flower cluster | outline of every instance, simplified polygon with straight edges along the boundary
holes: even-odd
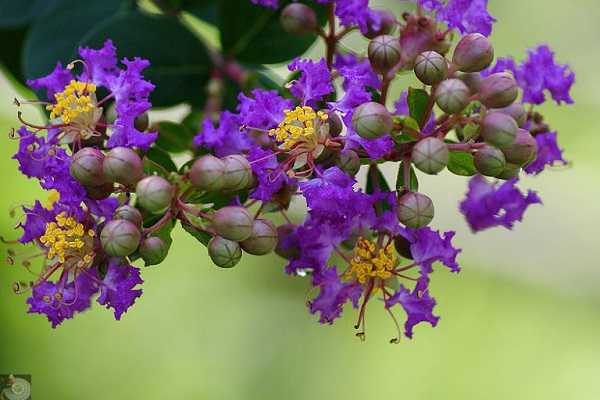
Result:
[[[26,123],[18,130],[19,150],[15,157],[24,175],[38,179],[51,196],[49,203],[24,207],[21,243],[34,243],[45,260],[36,281],[16,284],[16,291],[31,290],[30,311],[45,314],[54,326],[88,308],[94,295],[98,303],[114,309],[117,320],[141,294],[140,270],[131,264],[138,259],[151,266],[165,261],[171,244],[170,233],[177,222],[207,247],[212,262],[221,268],[233,268],[245,254],[262,255],[274,252],[286,260],[285,273],[310,279],[307,308],[322,324],[331,324],[341,316],[346,303],[357,309],[356,335],[364,340],[367,309],[373,304],[381,304],[397,329],[391,343],[413,336],[415,326],[425,321],[434,327],[439,321],[429,284],[437,267],[459,273],[453,232],[433,229],[434,201],[418,190],[418,173],[436,175],[444,171],[471,178],[466,196],[459,206],[473,232],[500,226],[511,229],[540,198],[534,191],[524,193],[516,186],[522,173],[537,174],[554,165],[566,163],[553,133],[535,107],[549,96],[558,103],[573,103],[569,93],[575,77],[567,65],[558,64],[547,45],[531,50],[521,65],[510,58],[499,58],[494,65],[494,50],[488,38],[495,20],[487,11],[487,0],[415,0],[416,10],[397,17],[389,12],[369,8],[368,0],[314,0],[330,9],[331,25],[327,31],[318,25],[315,10],[305,3],[291,3],[281,10],[282,27],[291,33],[310,30],[324,38],[327,53],[321,60],[295,59],[288,65],[292,77],[280,91],[257,88],[239,95],[236,110],[206,113],[192,142],[193,156],[178,169],[165,167],[152,156],[156,134],[148,131],[148,96],[154,87],[140,75],[148,61],[124,59],[119,66],[110,40],[101,50],[80,49],[81,60],[54,70],[49,76],[30,82],[33,89],[45,89],[48,100],[41,102],[49,113],[49,123],[42,126]],[[399,73],[412,72],[423,85],[405,90],[398,99],[387,99],[391,83]],[[355,28],[370,40],[366,52],[350,53],[338,45]],[[397,166],[396,186],[391,188],[379,167],[384,163]],[[307,213],[301,220],[287,212],[293,201],[307,206]],[[257,5],[278,9],[278,0],[251,0]],[[18,255],[11,249],[10,257],[14,263]],[[29,270],[30,258],[20,262]],[[367,184],[358,184],[363,175]]]

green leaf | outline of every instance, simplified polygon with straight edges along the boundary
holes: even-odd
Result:
[[[158,129],[159,135],[155,144],[162,149],[170,153],[180,153],[192,149],[192,141],[195,134],[184,125],[168,121],[162,121],[158,123]]]
[[[176,172],[177,168],[176,164],[175,164],[168,153],[161,149],[153,146],[149,149],[145,155],[144,160],[144,170],[146,174],[156,173],[164,177],[168,176],[170,172]]]
[[[183,0],[182,9],[188,12],[198,18],[202,20],[211,24],[216,25],[218,20],[219,0]]]
[[[201,124],[204,117],[204,113],[200,110],[193,109],[183,118],[182,124],[188,129],[195,134],[200,130]]]
[[[371,164],[368,170],[367,180],[366,187],[366,193],[370,194],[374,193],[376,188],[381,192],[389,192],[390,188],[383,174],[376,164]]]
[[[27,31],[26,27],[7,30],[0,30],[0,35],[3,39],[3,44],[0,53],[0,63],[9,77],[23,85],[25,85],[25,78],[22,71],[22,48]]]
[[[212,237],[208,232],[202,231],[191,225],[186,222],[181,221],[181,224],[184,230],[194,237],[198,241],[206,246],[208,245],[208,243]]]
[[[405,189],[404,178],[404,160],[399,164],[397,177],[396,182],[396,190],[401,191]],[[414,169],[412,165],[410,167],[410,178],[408,188],[409,191],[413,192],[417,192],[419,187],[419,183]]]
[[[451,151],[450,154],[448,166],[448,170],[457,175],[464,176],[474,176],[477,172],[474,163],[473,155],[471,153],[459,151]]]
[[[420,89],[409,88],[408,92],[407,101],[409,109],[410,116],[418,122],[419,127],[423,127],[427,121],[426,120],[428,112],[429,100],[429,95],[424,89]]]
[[[12,28],[21,27],[31,22],[61,0],[0,0],[0,28]],[[3,39],[4,44],[9,43],[3,36],[4,40]]]

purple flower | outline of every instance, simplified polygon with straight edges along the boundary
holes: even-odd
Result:
[[[410,243],[410,251],[414,262],[421,266],[423,272],[428,273],[432,272],[432,265],[436,262],[441,262],[453,272],[459,272],[460,268],[455,259],[461,251],[452,245],[452,240],[456,233],[452,231],[445,232],[443,235],[441,233],[426,227],[417,229],[404,229],[401,233]]]
[[[339,72],[344,79],[342,84],[344,91],[344,96],[340,101],[329,104],[332,108],[340,111],[345,114],[351,111],[356,107],[363,103],[371,101],[372,97],[370,92],[367,89],[368,87],[378,89],[381,87],[381,81],[377,74],[373,71],[369,62],[367,59],[360,60],[352,54],[346,55],[337,55],[334,66]]]
[[[496,60],[494,67],[490,67],[480,73],[484,78],[495,73],[508,71],[512,72],[513,76],[517,78],[519,74],[519,68],[512,57],[505,57],[503,58],[501,57]]]
[[[194,139],[194,145],[206,147],[207,149],[212,150],[217,157],[221,157],[233,154],[238,154],[249,149],[250,143],[245,131],[240,131],[239,118],[237,115],[227,111],[221,113],[218,127],[215,127],[210,117],[203,120],[201,132],[196,135]]]
[[[489,37],[492,31],[492,26],[496,19],[487,12],[488,0],[448,0],[447,5],[440,9],[436,4],[437,2],[428,2],[438,9],[437,18],[445,23],[451,28],[456,28],[462,33],[473,33],[477,32]]]
[[[349,112],[342,118],[347,128],[347,143],[345,148],[350,149],[354,149],[361,147],[366,151],[368,156],[372,159],[377,159],[382,157],[394,148],[394,143],[392,138],[388,135],[375,139],[366,139],[358,135],[352,128],[352,118],[353,112]]]
[[[115,319],[120,320],[121,316],[133,305],[136,299],[142,295],[142,290],[135,287],[144,282],[141,278],[139,269],[127,264],[123,264],[121,259],[114,259],[109,261],[107,273],[103,280],[98,284],[100,292],[97,302],[107,308],[113,308]]]
[[[469,189],[465,198],[460,205],[460,210],[465,216],[473,232],[478,232],[494,226],[503,226],[511,230],[515,221],[521,221],[525,211],[531,204],[537,204],[542,202],[535,192],[529,191],[525,197],[515,186],[517,179],[511,179],[501,184],[488,182],[484,177],[477,175],[472,178],[469,183]]]
[[[264,201],[270,201],[275,193],[278,192],[287,181],[287,175],[280,168],[275,154],[270,150],[263,149],[257,146],[251,148],[248,159],[251,163],[252,170],[258,181],[257,185],[248,197]]]
[[[333,87],[331,81],[331,75],[324,58],[318,62],[314,62],[310,60],[302,60],[297,58],[287,67],[291,71],[300,71],[300,78],[296,80],[291,84],[290,91],[295,97],[301,100],[303,105],[311,105],[323,99],[323,97],[333,92]]]
[[[323,324],[327,323],[332,324],[334,320],[340,316],[342,312],[344,304],[348,301],[352,302],[354,308],[358,308],[358,302],[362,293],[362,289],[361,285],[352,282],[346,283],[342,282],[337,273],[336,266],[322,270],[319,274],[314,277],[316,287],[320,289],[319,295],[313,300],[309,302],[309,309],[311,314],[320,313],[319,322]]]
[[[278,0],[251,0],[251,1],[253,4],[271,8],[276,9],[278,6],[279,5]]]
[[[382,22],[381,14],[374,11],[368,7],[369,3],[369,0],[336,0],[336,4],[335,15],[339,18],[341,25],[348,26],[357,25],[360,29],[362,33],[368,32],[370,26],[375,31],[381,28],[380,27]]]
[[[537,157],[531,164],[524,168],[526,173],[536,175],[542,172],[546,166],[552,166],[558,163],[566,166],[567,162],[563,157],[563,150],[558,147],[557,140],[557,132],[547,132],[545,133],[537,134],[535,137],[538,147]]]
[[[284,246],[287,248],[296,248],[297,252],[296,256],[292,257],[285,269],[285,272],[292,275],[303,275],[308,271],[319,271],[326,267],[326,265],[335,247],[347,237],[330,225],[324,224],[319,221],[308,217],[304,224],[297,227],[295,231],[286,237]]]
[[[237,112],[239,113],[240,123],[251,128],[257,128],[267,130],[276,127],[284,118],[284,110],[293,108],[292,102],[279,96],[276,91],[269,91],[261,89],[253,89],[251,98],[242,93],[238,96],[239,103],[237,107]]]
[[[405,311],[408,317],[405,323],[405,334],[408,338],[412,338],[413,334],[413,327],[421,322],[429,322],[434,328],[440,320],[438,316],[433,315],[433,309],[436,304],[435,299],[429,296],[428,291],[417,291],[419,290],[410,291],[401,285],[398,289],[385,303],[385,307],[389,308],[399,303]]]
[[[27,83],[30,87],[36,90],[46,89],[46,97],[49,99],[53,99],[55,94],[64,90],[64,88],[73,78],[71,71],[62,67],[61,63],[59,62],[51,73],[44,77],[32,80],[28,80]]]

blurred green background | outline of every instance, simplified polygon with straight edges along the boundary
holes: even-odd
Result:
[[[546,205],[532,208],[513,232],[494,230],[473,237],[458,213],[457,204],[466,189],[466,180],[450,177],[423,180],[423,190],[436,200],[436,228],[458,230],[457,242],[463,249],[461,275],[452,275],[441,268],[434,275],[432,291],[439,304],[435,311],[442,317],[437,328],[418,326],[414,340],[403,340],[400,345],[387,344],[394,332],[391,322],[379,307],[370,308],[366,344],[353,336],[354,311],[350,310],[332,327],[319,325],[302,304],[308,282],[284,275],[281,259],[248,257],[234,270],[217,269],[208,262],[205,249],[179,231],[169,258],[161,267],[144,270],[144,295],[119,323],[99,305],[53,331],[44,317],[27,315],[25,298],[11,294],[11,282],[22,276],[15,268],[3,264],[0,270],[0,373],[32,373],[35,399],[285,399],[370,399],[393,396],[415,399],[600,399],[600,295],[599,243],[600,209],[599,137],[596,117],[600,107],[600,80],[596,74],[600,59],[600,8],[595,0],[490,0],[491,13],[498,18],[493,37],[497,55],[524,57],[526,49],[543,41],[556,50],[559,62],[569,62],[578,75],[573,94],[577,105],[569,107],[546,106],[545,112],[574,166],[524,180],[522,185],[539,191]],[[40,194],[36,184],[17,173],[15,161],[10,160],[17,143],[2,136],[0,156],[3,190],[0,199],[2,234],[11,236],[15,220],[8,217],[8,209],[32,201]],[[16,111],[11,104],[14,92],[4,79],[0,84],[0,132],[16,125]],[[399,0],[374,3],[396,11],[404,7]],[[321,54],[318,46],[310,50],[311,55]],[[402,87],[400,81],[395,88],[396,97]]]

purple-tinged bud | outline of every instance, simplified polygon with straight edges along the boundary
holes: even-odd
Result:
[[[463,37],[455,49],[454,52],[452,61],[458,71],[465,72],[479,72],[485,69],[492,63],[494,56],[494,51],[492,45],[486,37],[479,33],[472,33]]]
[[[443,111],[449,114],[456,114],[461,112],[469,103],[469,99],[471,95],[469,87],[462,81],[458,79],[448,79],[440,83],[435,93],[436,103]]]
[[[138,247],[140,243],[141,235],[140,229],[132,223],[126,220],[112,220],[105,225],[102,230],[100,236],[101,243],[103,248],[108,255],[118,257],[124,257],[133,253]]]
[[[514,142],[516,137],[518,128],[517,124],[513,118],[506,114],[501,112],[490,112],[483,118],[481,125],[481,135],[485,142],[496,147],[500,147],[507,146]]]
[[[428,85],[435,85],[447,78],[448,71],[448,67],[446,59],[438,53],[433,51],[427,51],[418,55],[415,60],[414,73],[420,81]]]
[[[379,103],[373,102],[368,102],[361,105],[355,109],[352,119],[352,127],[358,134],[360,136],[366,139],[376,139],[389,133],[392,129],[393,123],[391,115],[385,106]]]
[[[104,155],[100,150],[89,147],[83,148],[73,155],[70,166],[70,172],[72,176],[84,186],[99,186],[106,182],[102,174]]]
[[[401,256],[406,258],[409,259],[413,259],[413,256],[411,250],[411,243],[405,238],[401,235],[399,235],[395,237],[394,241],[394,245],[396,250]]]
[[[502,108],[507,107],[513,103],[517,99],[518,93],[518,85],[512,74],[507,72],[501,72],[490,75],[483,80],[480,85],[479,98],[482,104],[489,108]]]
[[[401,58],[401,51],[399,39],[389,35],[381,35],[370,41],[368,48],[368,57],[372,67],[376,71],[383,74],[391,70],[395,66],[397,65]]]
[[[337,162],[337,166],[342,170],[348,174],[348,175],[353,176],[357,174],[360,168],[361,164],[360,159],[358,155],[355,151],[346,149],[341,151],[338,158]]]
[[[125,205],[118,207],[115,211],[113,215],[113,220],[126,220],[134,224],[135,226],[140,227],[142,226],[143,220],[142,214],[136,208],[129,205]]]
[[[155,265],[162,263],[166,258],[168,254],[169,250],[169,246],[161,237],[154,236],[143,239],[139,247],[139,253],[144,261],[146,266]]]
[[[449,151],[447,145],[440,139],[433,137],[428,137],[418,142],[413,148],[411,158],[412,161],[417,168],[423,172],[434,175],[443,170],[447,165],[449,161]]]
[[[518,177],[521,170],[520,166],[515,164],[507,163],[504,169],[500,174],[496,176],[499,179],[507,180]]]
[[[297,226],[293,224],[285,224],[277,227],[277,235],[279,239],[275,248],[275,253],[281,257],[285,259],[290,259],[299,255],[301,250],[296,246],[291,246],[289,242],[286,239],[294,233],[297,228]]]
[[[402,196],[398,201],[398,206],[397,215],[400,222],[410,228],[419,228],[427,226],[432,221],[434,214],[434,207],[431,199],[427,196],[420,193],[410,192]]]
[[[102,200],[107,198],[113,193],[114,189],[114,184],[111,182],[101,184],[100,186],[85,186],[86,196],[93,200]]]
[[[300,3],[292,3],[285,7],[282,12],[280,17],[280,21],[284,30],[289,33],[301,35],[313,32],[315,32],[318,26],[316,14],[312,8]]]
[[[485,146],[477,151],[474,156],[474,163],[477,171],[483,175],[493,177],[500,175],[504,170],[506,166],[506,160],[502,151],[496,147],[490,146]]]
[[[222,189],[224,185],[225,169],[225,162],[222,160],[212,155],[206,155],[197,159],[193,164],[189,172],[189,177],[193,186],[198,189],[210,192],[216,192]]]
[[[473,95],[479,92],[480,86],[483,79],[480,73],[460,73],[456,75],[460,80],[464,82],[470,90],[471,94]]]
[[[338,114],[334,111],[330,111],[329,113],[328,111],[328,117],[327,122],[329,126],[329,136],[332,137],[336,137],[340,135],[342,133],[344,126],[342,121]]]
[[[169,207],[171,203],[174,194],[174,190],[171,184],[165,179],[159,176],[148,176],[137,183],[136,190],[137,201],[143,208],[152,213],[159,213]]]
[[[237,206],[226,206],[216,211],[212,218],[212,225],[213,227],[219,235],[227,239],[237,241],[242,241],[247,239],[252,235],[254,222],[252,217],[245,208]]]
[[[502,152],[504,153],[507,162],[523,167],[526,166],[536,159],[538,150],[537,142],[533,136],[526,130],[519,128],[514,142],[502,148]]]
[[[243,250],[252,255],[264,255],[273,251],[277,244],[277,230],[271,221],[262,219],[258,219],[254,221],[251,237],[239,243]]]
[[[368,22],[367,31],[364,36],[369,39],[373,39],[381,35],[387,35],[392,34],[397,24],[396,18],[391,12],[384,10],[376,10],[372,11],[379,16],[380,22],[379,29],[374,29],[373,24]]]
[[[134,126],[138,131],[143,132],[147,130],[149,126],[149,116],[147,112],[144,112],[136,117],[134,121]]]
[[[493,109],[490,111],[497,111],[511,116],[517,123],[519,127],[523,127],[527,121],[527,112],[524,107],[521,103],[516,103],[516,102],[504,108]]]
[[[138,182],[143,177],[143,162],[137,153],[131,149],[126,147],[116,147],[109,151],[106,156],[103,163],[103,170],[105,178],[112,182],[120,183],[126,186],[131,186]]]
[[[236,191],[245,189],[249,187],[253,181],[253,176],[250,164],[244,156],[240,155],[231,155],[223,158],[225,168],[224,175],[224,185],[223,189],[229,191]]]
[[[235,241],[229,240],[220,236],[214,236],[209,242],[207,247],[209,256],[215,265],[222,268],[231,268],[238,264],[242,256],[242,252],[239,244]]]

